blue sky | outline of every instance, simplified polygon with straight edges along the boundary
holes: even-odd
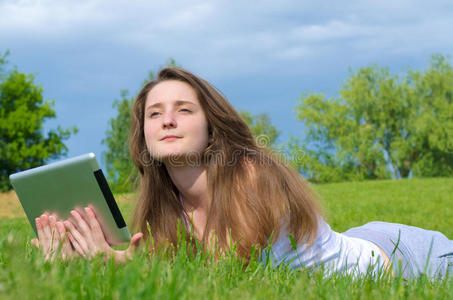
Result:
[[[155,71],[171,57],[185,68],[205,78],[221,90],[238,110],[248,110],[254,113],[268,113],[276,127],[283,132],[281,141],[287,140],[290,135],[303,137],[303,126],[292,113],[296,101],[304,91],[334,95],[348,75],[348,68],[355,70],[373,63],[388,67],[394,73],[404,72],[407,68],[422,69],[427,66],[431,54],[438,53],[453,56],[453,1],[247,1],[105,1],[58,0],[26,1],[0,0],[0,53],[10,49],[9,61],[21,71],[36,74],[36,82],[42,85],[46,99],[55,99],[56,119],[46,123],[46,128],[78,126],[79,132],[66,142],[70,157],[92,151],[100,158],[105,147],[100,144],[108,127],[108,120],[116,114],[111,105],[120,95],[120,90],[127,89],[134,95],[150,69]]]

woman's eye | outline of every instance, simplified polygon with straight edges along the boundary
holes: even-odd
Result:
[[[153,117],[159,114],[159,112],[153,112],[148,115],[151,117]]]
[[[184,108],[179,111],[186,112],[191,112],[191,110]]]

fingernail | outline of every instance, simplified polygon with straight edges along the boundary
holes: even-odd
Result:
[[[92,209],[87,207],[86,206],[85,210],[88,216],[93,217],[94,217],[94,213]]]

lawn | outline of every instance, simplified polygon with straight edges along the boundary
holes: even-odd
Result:
[[[144,298],[167,299],[192,299],[196,298],[217,299],[282,299],[287,298],[326,299],[366,299],[370,298],[389,299],[453,298],[453,281],[446,280],[432,281],[422,278],[407,282],[400,278],[376,280],[367,277],[355,279],[345,276],[336,276],[324,278],[322,272],[294,271],[263,265],[254,260],[245,269],[233,255],[220,259],[218,263],[210,263],[203,254],[190,258],[181,250],[175,258],[160,256],[150,256],[144,251],[140,252],[127,264],[117,265],[113,262],[104,263],[103,259],[97,258],[91,261],[79,260],[49,263],[44,261],[28,242],[33,236],[31,228],[17,207],[3,206],[0,221],[0,299],[29,299],[33,298],[54,299],[129,299]],[[374,220],[403,223],[444,232],[449,237],[453,239],[453,179],[442,178],[438,179],[416,179],[396,181],[374,181],[319,185],[313,187],[320,195],[325,217],[334,230],[341,231]],[[118,196],[121,209],[125,215],[130,214],[132,204],[131,197]]]

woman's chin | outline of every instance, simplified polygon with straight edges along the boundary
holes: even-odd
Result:
[[[174,152],[170,153],[160,154],[157,159],[163,162],[168,166],[178,167],[187,166],[200,166],[201,164],[201,154],[199,153],[193,153],[178,152]]]

